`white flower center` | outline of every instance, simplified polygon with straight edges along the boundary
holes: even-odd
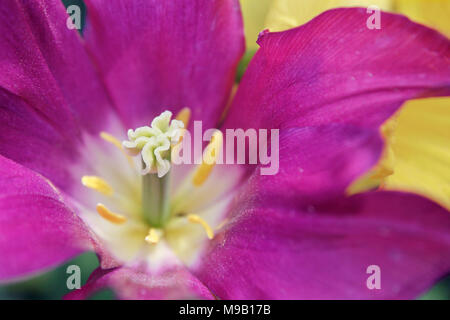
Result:
[[[213,159],[215,147],[222,142],[219,135],[213,137],[205,152],[205,162],[194,166],[180,166],[171,164],[171,152],[174,146],[179,143],[190,118],[190,110],[186,108],[177,113],[176,120],[172,120],[172,112],[165,111],[151,122],[151,126],[140,127],[135,130],[128,130],[128,140],[122,143],[114,136],[120,136],[124,129],[119,122],[112,122],[108,131],[112,133],[100,132],[100,139],[86,135],[82,153],[85,161],[80,162],[80,167],[72,167],[73,175],[81,179],[81,188],[76,188],[76,197],[82,218],[92,229],[102,245],[121,263],[145,260],[150,268],[155,270],[166,263],[173,254],[185,264],[190,265],[195,262],[205,244],[225,225],[226,215],[243,172],[239,167],[228,168],[215,166]],[[105,258],[102,264],[106,269],[115,266],[114,261]]]

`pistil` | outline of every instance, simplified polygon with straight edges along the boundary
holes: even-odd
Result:
[[[160,227],[164,226],[170,216],[169,194],[170,188],[170,172],[160,178],[155,174],[147,174],[142,177],[142,206],[144,219],[152,226],[156,227]]]
[[[170,216],[169,198],[170,182],[171,154],[172,145],[179,143],[184,125],[182,121],[178,120],[171,120],[172,113],[167,110],[153,120],[150,127],[148,126],[140,127],[135,130],[129,130],[128,135],[129,141],[124,141],[123,146],[130,155],[140,156],[142,164],[142,209],[144,220],[151,226],[157,228],[162,228],[166,223]]]

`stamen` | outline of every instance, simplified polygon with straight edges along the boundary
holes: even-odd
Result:
[[[195,172],[193,178],[192,183],[196,186],[201,186],[207,179],[210,175],[215,165],[220,152],[220,148],[222,147],[223,137],[221,131],[216,131],[213,135],[209,144],[205,150],[203,157],[203,162],[199,166]]]
[[[101,138],[117,147],[117,148],[121,150],[123,149],[121,144],[120,141],[113,136],[105,132],[101,132],[100,135]]]
[[[149,231],[148,235],[145,237],[145,241],[151,244],[156,244],[159,242],[161,235],[161,231],[154,228],[151,228]]]
[[[102,217],[111,222],[115,224],[122,224],[126,222],[127,218],[124,216],[117,213],[115,213],[106,208],[103,204],[99,203],[98,203],[96,207],[97,211]]]
[[[111,196],[114,192],[112,187],[104,180],[101,178],[97,176],[83,176],[81,180],[82,184],[86,187],[93,189],[107,196]]]
[[[206,221],[197,215],[193,214],[189,214],[187,217],[188,221],[192,223],[196,223],[201,225],[204,229],[207,235],[207,236],[210,240],[214,238],[214,234],[213,230]]]
[[[190,118],[191,116],[191,112],[190,108],[186,107],[181,110],[178,113],[176,117],[176,120],[178,120],[182,122],[184,126],[184,128],[181,133],[180,136],[179,142],[176,145],[171,151],[176,153],[176,148],[180,148],[184,137],[184,135],[188,127]]]
[[[176,120],[182,121],[184,125],[184,128],[187,129],[188,127],[189,121],[191,116],[191,112],[190,108],[186,107],[181,110],[180,110],[176,116]]]
[[[111,135],[105,132],[101,132],[100,135],[101,138],[108,142],[112,144],[122,152],[125,156],[131,167],[134,168],[133,160],[132,159],[125,151],[123,147],[121,142],[118,139]]]
[[[227,219],[224,220],[220,223],[219,224],[215,229],[216,231],[222,229],[229,221],[228,217]]]

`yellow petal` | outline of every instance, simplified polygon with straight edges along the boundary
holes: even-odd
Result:
[[[302,25],[321,13],[332,8],[343,7],[351,7],[356,6],[363,7],[367,7],[371,5],[376,5],[384,10],[388,10],[392,8],[391,4],[391,0],[311,0],[273,0],[266,20],[265,26],[271,31],[281,31]]]
[[[395,10],[399,13],[406,15],[413,20],[434,28],[448,36],[450,36],[450,0],[395,0]]]
[[[432,98],[428,99],[408,101],[393,119],[388,120],[383,127],[383,132],[386,142],[385,149],[379,163],[375,168],[353,183],[347,191],[352,194],[380,186],[387,190],[400,190],[418,193],[435,201],[450,209],[450,98]],[[389,126],[392,130],[385,130]]]
[[[393,174],[384,178],[384,189],[392,189],[406,190],[425,195],[450,209],[450,98],[434,98],[410,101],[401,110],[397,119],[397,126],[388,142],[395,155],[395,160],[393,166]]]
[[[257,38],[259,33],[264,29],[264,24],[271,0],[241,0],[241,7],[244,21],[244,25],[246,41],[247,49],[250,50],[256,50],[258,47],[256,43]]]
[[[378,165],[352,184],[349,188],[349,193],[355,193],[380,186],[386,189],[396,189],[412,191],[429,197],[450,208],[450,144],[450,111],[448,107],[450,103],[450,99],[441,98],[412,101],[406,104],[396,116],[385,123],[382,130],[386,145]],[[270,31],[281,31],[301,25],[307,22],[324,11],[337,7],[362,6],[377,5],[382,9],[407,15],[413,20],[435,28],[449,36],[450,32],[450,0],[444,0],[334,0],[272,0],[265,24]]]

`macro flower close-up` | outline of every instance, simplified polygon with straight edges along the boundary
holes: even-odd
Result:
[[[59,298],[87,299],[107,288],[120,299],[417,299],[450,273],[449,148],[450,40],[440,25],[414,18],[406,9],[395,9],[389,0],[379,4],[381,12],[364,1],[345,8],[330,4],[306,10],[313,2],[296,0],[302,9],[289,9],[289,1],[261,1],[261,11],[249,9],[247,0],[86,0],[82,1],[8,0],[0,3],[0,286],[10,286],[44,274],[86,252],[94,252],[99,264],[84,283]],[[259,13],[263,18],[250,17],[249,12]]]

